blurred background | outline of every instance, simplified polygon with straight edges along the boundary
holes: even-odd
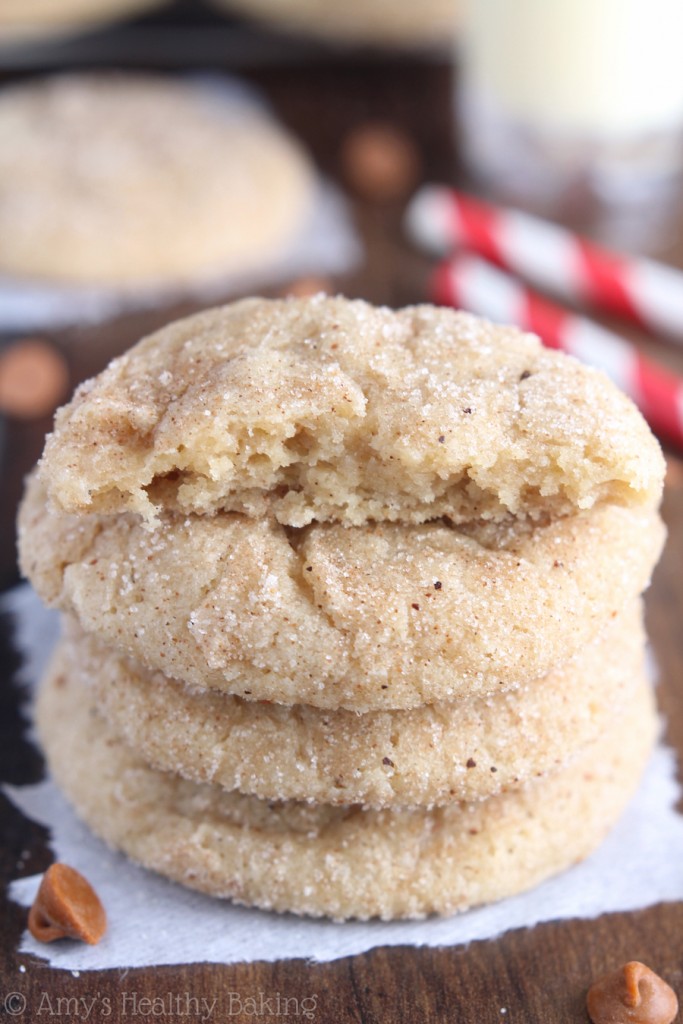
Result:
[[[0,0],[0,449],[2,480],[0,519],[0,586],[15,583],[14,515],[24,475],[38,457],[55,410],[76,386],[149,331],[198,308],[255,292],[273,296],[339,293],[393,306],[437,300],[537,330],[546,342],[604,366],[637,401],[672,453],[683,447],[683,306],[681,221],[683,153],[683,7],[678,0],[342,0],[25,0]]]

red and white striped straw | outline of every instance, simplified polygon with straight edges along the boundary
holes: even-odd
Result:
[[[462,255],[444,262],[436,269],[431,282],[431,299],[440,304],[465,309],[497,322],[513,324],[538,334],[547,347],[559,349],[606,372],[616,384],[634,400],[653,429],[679,446],[683,446],[683,380],[643,357],[637,348],[618,335],[589,320],[548,301],[513,278],[476,256]]]
[[[614,254],[560,227],[523,212],[491,206],[445,186],[427,185],[418,191],[408,207],[406,224],[408,232],[414,241],[431,252],[444,255],[462,247],[472,251],[566,301],[583,303],[614,312],[658,334],[663,334],[683,342],[683,271],[651,260]]]

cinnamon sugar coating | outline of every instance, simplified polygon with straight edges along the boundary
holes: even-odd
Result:
[[[241,903],[281,911],[337,918],[415,918],[431,913],[451,913],[522,891],[583,858],[602,840],[634,790],[655,736],[656,723],[650,689],[642,686],[603,736],[565,769],[514,792],[471,803],[454,803],[432,810],[363,810],[357,805],[338,807],[291,802],[268,802],[206,784],[200,785],[149,768],[103,721],[86,691],[55,662],[37,700],[37,725],[51,771],[80,816],[104,840],[142,864],[188,886]]]
[[[470,315],[424,305],[393,311],[357,301],[321,296],[299,300],[247,299],[176,322],[145,339],[82,387],[58,414],[41,463],[41,476],[54,506],[73,513],[135,511],[153,526],[165,511],[208,515],[230,510],[300,528],[314,521],[357,525],[383,521],[417,523],[447,517],[452,522],[569,516],[604,502],[626,507],[653,506],[660,496],[665,465],[658,445],[636,407],[601,373],[542,346],[535,336],[490,324]]]
[[[433,806],[457,800],[473,800],[516,789],[567,764],[606,729],[644,680],[642,612],[638,601],[605,628],[599,637],[554,671],[515,690],[395,712],[383,711],[364,714],[249,702],[238,697],[192,690],[162,674],[150,672],[83,633],[72,623],[59,655],[64,672],[91,691],[99,711],[119,735],[151,765],[197,782],[209,782],[267,799],[292,799],[333,804],[361,803],[368,806]]]
[[[543,523],[514,519],[457,529],[439,521],[421,525],[377,524],[352,529],[334,524],[314,524],[295,536],[273,519],[255,519],[235,514],[184,517],[168,513],[151,532],[134,516],[66,515],[49,509],[41,482],[32,478],[20,514],[19,541],[22,569],[47,603],[75,615],[83,628],[148,666],[200,688],[216,689],[251,699],[360,711],[407,708],[472,694],[484,694],[529,682],[572,656],[645,588],[664,541],[664,528],[654,510],[601,504],[584,513]]]

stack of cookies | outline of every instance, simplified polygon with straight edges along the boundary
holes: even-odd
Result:
[[[66,632],[38,697],[37,722],[51,771],[78,812],[97,834],[144,865],[187,885],[245,904],[311,915],[396,918],[452,912],[521,891],[584,856],[600,842],[634,791],[655,735],[653,700],[645,678],[641,595],[661,550],[665,533],[657,512],[665,466],[658,446],[636,408],[603,375],[541,345],[535,337],[426,305],[396,312],[338,298],[276,301],[249,299],[178,322],[144,340],[80,390],[58,417],[37,472],[30,478],[20,517],[21,566],[45,600],[66,613]]]

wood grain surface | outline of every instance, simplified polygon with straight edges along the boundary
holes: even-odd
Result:
[[[1,1019],[75,1021],[85,1019],[84,998],[94,1007],[88,1019],[133,1022],[313,1020],[327,1024],[385,1024],[531,1022],[558,1024],[586,1021],[585,994],[594,977],[630,959],[641,959],[662,975],[683,998],[683,903],[655,906],[641,912],[605,915],[597,920],[570,920],[514,931],[492,940],[449,949],[386,948],[320,966],[285,958],[275,964],[257,963],[230,966],[204,964],[80,974],[52,971],[38,961],[16,953],[26,912],[5,900],[0,938],[0,1015]],[[450,68],[423,61],[335,57],[259,69],[250,76],[266,91],[283,120],[307,140],[325,174],[340,180],[339,151],[347,131],[364,120],[379,118],[406,127],[419,147],[427,179],[461,180],[453,141]],[[664,508],[670,538],[647,599],[648,623],[661,674],[658,699],[667,719],[666,738],[679,753],[679,779],[683,753],[683,462],[671,454]],[[406,242],[401,229],[402,204],[373,205],[356,201],[352,209],[367,252],[361,268],[335,283],[344,293],[394,305],[423,300],[429,263]],[[67,355],[73,384],[101,368],[111,356],[136,340],[141,334],[190,307],[178,306],[92,328],[58,332],[48,339]],[[17,784],[40,779],[42,760],[25,736],[25,722],[18,709],[19,693],[12,680],[17,664],[10,623],[0,622],[2,676],[0,732],[0,779]],[[49,421],[8,421],[6,427],[0,524],[0,571],[4,587],[15,581],[13,512],[24,474],[39,453]],[[2,882],[43,871],[51,861],[45,830],[23,819],[7,800],[0,798],[0,811],[4,840],[0,856]],[[683,371],[683,354],[636,337],[650,351]],[[674,246],[665,256],[683,267],[683,248]],[[210,1015],[202,1013],[201,1000],[218,1001]],[[21,1000],[2,1001],[11,992],[27,1000],[21,1013]],[[683,850],[671,850],[671,857],[683,862]]]

